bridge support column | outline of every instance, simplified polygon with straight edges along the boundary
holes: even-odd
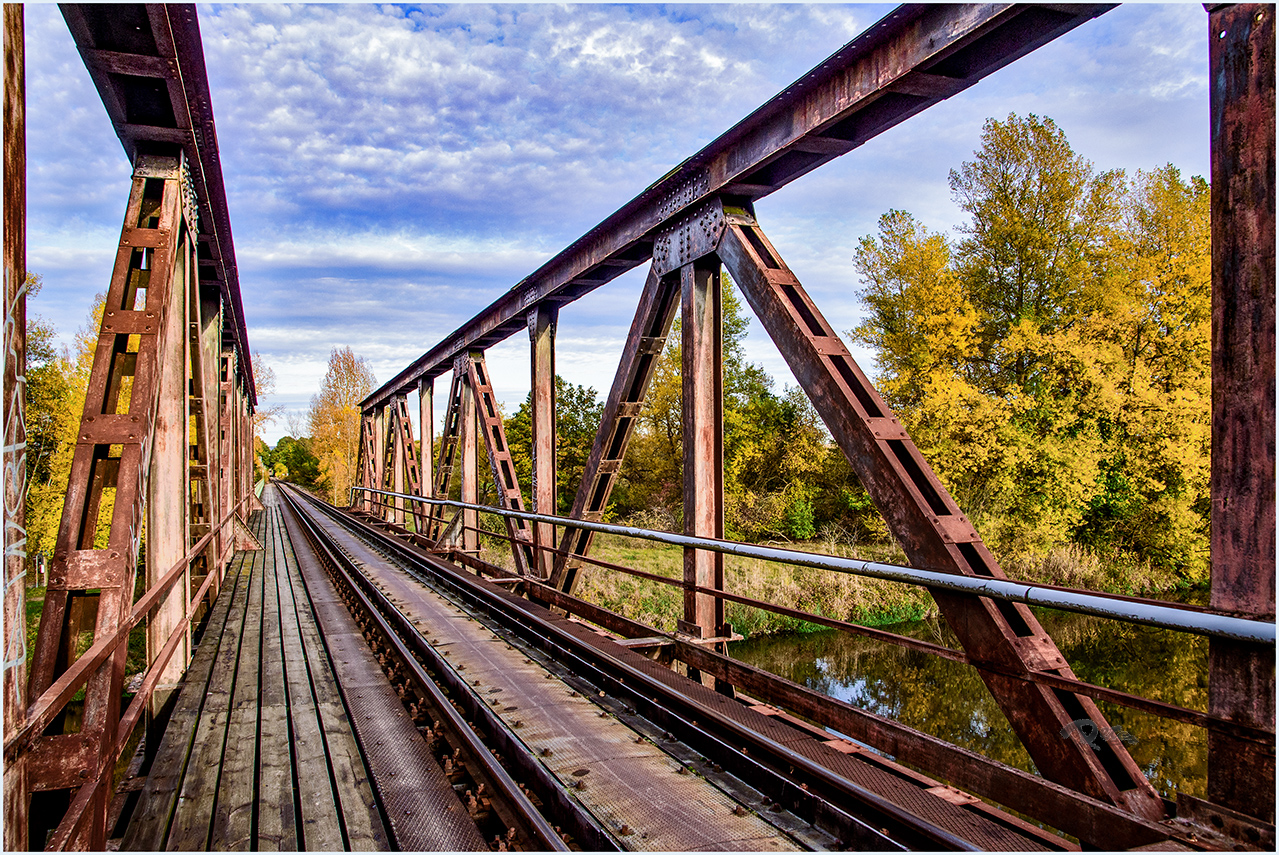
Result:
[[[187,291],[194,269],[191,246],[184,240],[178,245],[173,264],[169,304],[164,316],[163,338],[172,345],[159,353],[158,380],[159,403],[151,448],[150,477],[147,482],[146,535],[146,586],[151,588],[185,553],[191,538],[188,531],[190,494],[188,471],[189,414],[188,363],[192,356],[186,332],[189,320],[189,299]],[[190,572],[189,568],[163,601],[146,627],[147,662],[153,661],[175,628],[186,621],[190,593]],[[189,657],[189,627],[188,634],[161,673],[160,686],[152,697],[150,712],[154,715],[181,678]]]
[[[1256,619],[1275,619],[1275,382],[1275,6],[1247,4],[1215,7],[1210,12],[1213,351],[1211,607]],[[1271,729],[1275,722],[1274,649],[1214,638],[1210,642],[1209,712],[1250,725]],[[1273,824],[1275,815],[1275,748],[1209,731],[1208,799]]]
[[[81,419],[30,679],[31,694],[39,697],[74,660],[79,632],[91,629],[96,640],[116,631],[132,606],[138,552],[147,490],[177,515],[152,516],[147,534],[154,564],[184,555],[187,545],[171,539],[185,534],[187,498],[186,433],[186,349],[187,283],[191,275],[196,203],[183,159],[138,156]],[[116,741],[128,649],[122,643],[87,681],[81,732],[37,737],[30,754],[31,787],[42,790],[84,789],[89,819],[80,832],[66,831],[72,847],[103,849],[107,806],[112,790],[111,776],[93,778],[102,762],[111,762],[121,747]]]
[[[722,469],[723,411],[720,262],[713,255],[681,267],[683,482],[684,534],[721,539],[723,535],[723,494]],[[723,590],[723,554],[685,547],[684,554],[684,617],[679,629],[702,639],[727,635],[721,599],[691,590],[694,586]]]
[[[386,458],[386,430],[387,408],[384,404],[375,410],[372,421],[373,433],[373,454],[372,458],[374,479],[373,486],[381,490],[386,490],[385,476]],[[387,515],[385,496],[373,496],[374,512],[379,519],[386,519]]]
[[[475,393],[466,379],[469,354],[458,358],[454,368],[455,377],[459,385],[458,429],[457,434],[461,459],[460,502],[475,504],[478,500],[478,470],[476,400]],[[463,550],[470,553],[478,552],[478,512],[468,509],[462,512],[463,535],[461,539]]]
[[[25,530],[26,473],[25,388],[26,194],[24,16],[22,4],[3,4],[4,81],[3,86],[3,334],[4,362],[3,385],[3,531],[4,553],[3,623],[4,627],[2,674],[3,690],[3,736],[6,743],[26,722],[27,694],[25,592],[26,537]],[[4,850],[27,851],[29,795],[25,752],[3,764]]]
[[[394,412],[392,416],[393,442],[392,457],[393,465],[392,490],[397,493],[404,493],[406,489],[405,475],[412,449],[406,447],[406,424],[402,423],[407,416],[407,404],[403,395],[398,395],[393,403]],[[403,527],[405,523],[405,499],[396,496],[393,506],[393,524]]]
[[[419,495],[425,498],[433,498],[434,473],[433,460],[434,438],[433,398],[434,386],[434,378],[423,378],[418,382],[419,402],[420,435],[419,452]],[[430,507],[419,506],[419,512],[416,518],[419,533],[427,535],[426,522],[430,517]]]
[[[539,305],[528,312],[528,325],[531,347],[531,392],[532,474],[531,497],[533,513],[557,514],[556,429],[556,395],[554,343],[558,311],[556,307]],[[555,526],[538,522],[533,527],[534,556],[538,575],[545,580],[551,577],[556,557],[549,550],[555,546]]]

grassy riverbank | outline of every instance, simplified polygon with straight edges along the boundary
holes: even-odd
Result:
[[[924,588],[811,568],[793,566],[725,555],[726,590],[742,596],[874,627],[936,616],[938,609]],[[1129,594],[1150,594],[1177,589],[1179,580],[1175,573],[1159,569],[1126,555],[1100,556],[1072,545],[1033,558],[1007,562],[1006,571],[1014,579]],[[682,612],[681,589],[597,567],[586,567],[578,596],[663,630],[673,630]],[[598,537],[592,555],[597,559],[674,579],[682,578],[683,558],[681,548],[607,535]],[[812,623],[729,602],[725,615],[736,631],[746,636],[817,629]],[[892,544],[850,545],[820,541],[794,544],[798,550],[905,565],[905,555]]]

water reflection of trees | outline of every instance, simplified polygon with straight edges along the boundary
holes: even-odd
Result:
[[[885,716],[1007,764],[1033,772],[1034,765],[973,667],[833,630],[797,635],[758,638],[734,645],[734,656],[805,686]],[[1123,625],[1086,616],[1044,611],[1037,614],[1081,680],[1171,703],[1204,710],[1207,702],[1207,642],[1201,637],[1143,627]],[[1137,739],[1127,747],[1154,787],[1169,798],[1179,791],[1202,797],[1206,786],[1206,733],[1201,729],[1103,702],[1099,704],[1111,725]],[[931,620],[890,627],[896,632],[957,647],[957,641],[943,621]]]

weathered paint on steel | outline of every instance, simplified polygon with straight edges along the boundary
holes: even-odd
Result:
[[[4,81],[3,86],[3,282],[3,407],[3,537],[4,549],[3,638],[2,650],[3,734],[6,742],[24,722],[26,702],[25,564],[27,559],[25,521],[26,483],[25,377],[26,355],[26,256],[25,45],[23,6],[19,4],[3,4]],[[26,757],[5,763],[3,780],[4,824],[4,848],[9,851],[27,850],[27,780]]]
[[[1276,424],[1275,247],[1275,5],[1243,4],[1213,8],[1209,14],[1213,329],[1212,376],[1212,437],[1211,606],[1248,617],[1275,619],[1275,428]],[[1209,711],[1252,725],[1273,727],[1275,719],[1275,662],[1273,649],[1214,638],[1210,644]],[[1209,733],[1208,799],[1272,823],[1275,815],[1275,745],[1261,746],[1219,733]]]
[[[853,360],[842,340],[821,314],[748,211],[731,216],[718,252],[742,293],[787,362],[913,565],[926,569],[1002,580],[1007,577],[891,410]],[[1105,719],[1091,699],[983,671],[981,676],[1041,772],[1048,778],[1155,820],[1165,815],[1162,802],[1122,744],[1103,744],[1099,750],[1059,737],[1062,728],[1084,717],[1106,732]],[[1013,671],[1042,671],[1074,676],[1054,643],[1025,605],[932,590],[941,611],[970,657]]]

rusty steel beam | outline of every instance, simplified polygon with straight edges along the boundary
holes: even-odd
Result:
[[[681,294],[678,275],[663,275],[655,266],[650,269],[610,391],[603,405],[600,424],[569,514],[572,519],[601,522],[614,483],[672,324]],[[550,584],[572,594],[578,582],[579,557],[587,554],[593,541],[594,531],[565,529]]]
[[[80,630],[92,629],[96,637],[116,631],[132,605],[145,502],[152,476],[166,478],[179,495],[177,514],[148,519],[152,526],[178,527],[177,537],[184,538],[188,502],[185,457],[175,473],[162,456],[165,435],[175,430],[185,450],[185,407],[177,415],[169,404],[187,397],[185,272],[191,267],[195,204],[180,151],[175,158],[138,155],[90,376],[29,679],[30,696],[38,697],[75,658],[74,644]],[[87,685],[80,733],[42,736],[33,746],[29,758],[32,789],[62,789],[79,784],[79,772],[96,768],[97,758],[106,756],[120,718],[120,703],[128,651],[122,644],[96,672]],[[75,840],[79,847],[101,849],[105,844],[106,807],[111,794],[106,784],[94,796],[87,836]],[[148,542],[171,544],[174,532],[148,527]],[[92,616],[81,607],[86,601],[94,607]],[[175,552],[180,557],[188,544],[184,541]]]
[[[1245,4],[1210,8],[1212,279],[1212,431],[1211,606],[1249,618],[1275,619],[1275,432],[1276,426],[1275,319],[1275,154],[1275,5]],[[1209,712],[1249,725],[1273,727],[1275,719],[1275,652],[1257,645],[1214,638],[1210,642]],[[1261,745],[1218,732],[1209,732],[1208,799],[1273,824],[1275,815],[1275,744]]]
[[[724,513],[723,478],[723,401],[720,263],[713,255],[680,267],[681,305],[681,352],[684,534],[719,539],[723,537]],[[724,623],[723,600],[694,591],[698,587],[722,590],[724,586],[723,554],[687,547],[683,551],[684,587],[684,617],[678,629],[701,639],[731,635]]]
[[[682,163],[515,286],[361,402],[364,410],[380,405],[397,392],[410,390],[421,378],[439,376],[450,368],[454,357],[468,349],[485,349],[522,329],[527,311],[536,304],[568,304],[650,258],[656,231],[698,202],[723,193],[751,200],[763,197],[932,105],[963,90],[1007,64],[1112,8],[1114,4],[995,5],[991,4],[942,5],[912,4],[899,7],[698,153]]]
[[[210,263],[200,273],[200,285],[220,291],[230,322],[224,331],[224,340],[236,347],[251,406],[257,401],[208,80],[195,5],[184,4],[64,4],[59,7],[131,164],[139,154],[174,156],[182,151],[191,170],[199,206],[200,258]]]
[[[759,227],[750,210],[724,206],[709,234],[721,233],[716,251],[809,398],[914,566],[953,574],[1004,579],[1005,574],[898,420],[853,359],[836,331],[831,327]],[[1080,740],[1061,738],[1061,731],[1082,718],[1093,722],[1100,733],[1112,733],[1091,698],[982,671],[982,678],[1043,776],[1152,820],[1164,817],[1163,803],[1118,739],[1107,739],[1095,748]],[[1018,603],[936,590],[930,592],[970,658],[1014,672],[1040,671],[1073,677],[1068,663],[1028,608]]]
[[[468,370],[469,354],[464,354],[455,361],[454,374],[459,390],[459,398],[457,412],[457,441],[460,446],[460,498],[462,502],[474,504],[478,501],[479,481],[478,477],[477,412],[475,389],[466,380]],[[462,550],[473,555],[478,552],[478,513],[473,510],[463,510],[461,517],[462,534],[461,538]]]
[[[555,342],[558,308],[548,305],[540,305],[530,309],[527,319],[530,338],[531,408],[531,453],[532,461],[531,508],[534,513],[557,514],[557,507]],[[554,526],[540,523],[532,527],[534,551],[539,578],[549,579],[553,573],[555,537]]]
[[[434,381],[424,377],[419,384],[419,407],[420,429],[419,458],[419,485],[418,494],[424,497],[433,497],[434,472],[433,468],[434,424],[433,410],[434,402]],[[426,536],[426,517],[420,514],[418,518],[419,533]]]
[[[3,735],[6,742],[24,724],[26,703],[25,564],[26,441],[25,418],[26,388],[26,157],[25,134],[25,42],[23,6],[19,4],[3,4],[4,81],[3,86],[3,452],[3,598],[2,693]],[[3,766],[4,848],[9,851],[26,851],[28,810],[26,760],[25,756]]]
[[[525,510],[514,464],[506,437],[501,412],[493,390],[483,354],[473,351],[466,359],[466,374],[464,378],[474,397],[477,413],[476,429],[483,438],[496,495],[496,506],[520,512]],[[529,575],[531,569],[537,567],[533,553],[529,548],[533,541],[530,526],[519,518],[503,517],[510,540],[516,572],[522,576]]]

